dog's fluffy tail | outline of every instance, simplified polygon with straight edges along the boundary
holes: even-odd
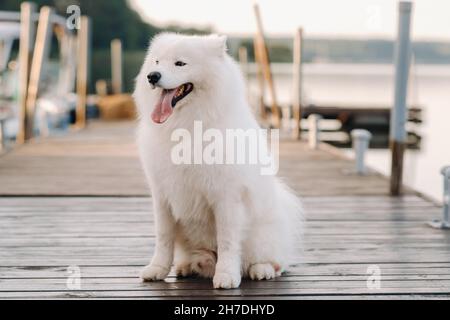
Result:
[[[304,210],[300,198],[296,195],[294,191],[281,181],[277,181],[277,193],[279,212],[283,214],[285,224],[287,246],[289,248],[286,256],[288,264],[299,263],[302,261],[298,261],[299,254],[303,251],[302,238],[304,230]]]

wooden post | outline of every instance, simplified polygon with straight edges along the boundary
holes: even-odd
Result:
[[[26,104],[28,88],[30,69],[32,55],[34,43],[35,24],[34,23],[32,17],[36,11],[36,7],[34,3],[26,2],[21,3],[20,22],[20,39],[18,61],[19,59],[19,81],[18,90],[19,118],[19,128],[16,139],[16,143],[20,144],[24,143],[26,139],[31,138],[26,135],[26,130],[28,121],[27,117]]]
[[[272,122],[275,128],[279,128],[281,123],[280,111],[278,107],[271,69],[270,66],[270,62],[268,50],[265,41],[263,27],[258,4],[254,3],[254,8],[257,24],[257,34],[256,36],[258,49],[260,56],[260,61],[262,68],[265,80],[267,82],[270,96],[271,98]]]
[[[120,39],[115,39],[111,41],[111,59],[112,81],[112,90],[114,94],[118,94],[122,93],[122,43]]]
[[[47,6],[43,6],[40,11],[34,51],[31,64],[30,75],[26,103],[26,112],[27,124],[25,130],[25,138],[28,139],[33,136],[33,130],[35,110],[44,63],[48,58],[50,46],[52,30],[52,26],[51,17],[53,13],[53,9]]]
[[[398,30],[395,55],[395,89],[394,106],[391,113],[390,132],[390,142],[392,155],[390,185],[390,194],[394,196],[400,195],[402,191],[403,160],[406,143],[406,128],[405,128],[407,113],[406,102],[408,77],[411,54],[410,27],[411,19],[411,12],[412,6],[411,2],[403,1],[399,3],[399,11]]]
[[[78,59],[77,68],[77,77],[76,86],[77,94],[76,117],[75,127],[80,128],[85,127],[86,123],[86,111],[87,93],[88,79],[90,48],[90,22],[88,16],[82,16],[80,19],[80,28],[77,35],[78,40],[77,61]]]
[[[254,46],[255,65],[256,67],[256,74],[258,82],[259,94],[258,101],[260,110],[260,114],[262,119],[265,120],[267,119],[267,114],[264,101],[264,89],[265,91],[264,78],[262,68],[261,58],[260,57],[259,48],[257,37],[255,37],[253,42]]]
[[[293,110],[294,126],[292,134],[292,139],[301,139],[301,130],[302,108],[302,56],[303,34],[303,29],[299,28],[296,33],[294,38],[293,51],[293,99],[292,106]]]

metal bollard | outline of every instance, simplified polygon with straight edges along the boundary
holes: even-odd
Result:
[[[434,220],[428,223],[428,225],[434,228],[443,229],[450,229],[450,166],[445,166],[447,167],[442,168],[441,173],[442,174],[444,178],[443,209],[443,219],[441,220]]]
[[[319,138],[320,133],[319,122],[321,118],[322,120],[322,116],[317,114],[312,114],[308,116],[308,121],[309,141],[309,145],[311,149],[317,149],[320,141],[320,136]]]
[[[351,131],[352,143],[355,155],[355,159],[356,173],[361,175],[367,172],[365,165],[365,155],[367,150],[369,146],[370,139],[372,138],[372,134],[368,130],[362,129],[355,129]]]

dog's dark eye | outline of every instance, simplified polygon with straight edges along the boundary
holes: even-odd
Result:
[[[176,61],[175,64],[175,66],[180,66],[180,67],[185,65],[187,64],[182,61]]]
[[[159,64],[159,60],[156,60],[155,63],[158,64]]]

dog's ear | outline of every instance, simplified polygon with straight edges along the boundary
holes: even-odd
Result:
[[[227,51],[227,36],[223,35],[222,35],[213,34],[208,36],[208,40],[212,49],[220,56],[223,56]]]

